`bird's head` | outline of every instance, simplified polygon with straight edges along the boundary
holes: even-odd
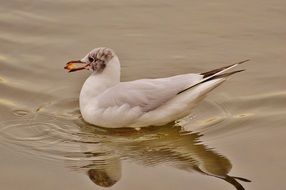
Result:
[[[91,51],[84,57],[80,60],[77,60],[69,61],[64,68],[68,70],[70,72],[72,72],[85,69],[95,71],[98,73],[101,73],[108,65],[111,60],[115,57],[117,57],[112,49],[103,47],[99,48],[96,48]]]

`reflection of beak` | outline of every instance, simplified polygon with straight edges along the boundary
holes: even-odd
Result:
[[[69,61],[64,68],[65,69],[66,69],[70,72],[79,71],[77,70],[89,69],[87,68],[91,65],[89,64],[88,64],[84,62],[83,62],[80,60],[74,60],[76,61],[72,60],[74,61]]]

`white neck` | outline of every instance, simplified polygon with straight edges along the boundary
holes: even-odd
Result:
[[[119,60],[117,56],[114,56],[106,65],[105,69],[100,73],[94,72],[88,77],[83,86],[80,93],[80,109],[82,110],[90,101],[90,100],[94,98],[105,91],[107,89],[119,83],[120,81],[120,64]]]

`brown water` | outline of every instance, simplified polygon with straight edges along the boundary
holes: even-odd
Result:
[[[138,189],[170,190],[177,189],[220,189],[229,190],[236,189],[224,179],[227,175],[244,177],[253,181],[250,183],[241,182],[245,189],[254,190],[285,189],[286,159],[285,144],[286,84],[286,2],[281,0],[221,1],[200,2],[196,1],[177,1],[169,2],[161,0],[147,1],[132,0],[104,1],[71,0],[47,1],[1,1],[0,9],[0,161],[0,188],[7,190],[30,189],[104,189],[100,186],[111,186],[115,190]],[[122,65],[122,80],[162,77],[189,72],[202,72],[245,59],[251,58],[251,62],[241,66],[248,70],[233,77],[209,95],[180,126],[165,126],[140,130],[108,130],[87,125],[81,120],[77,101],[81,85],[89,73],[84,71],[68,75],[62,68],[69,59],[79,59],[90,50],[102,46],[112,47],[119,55]]]

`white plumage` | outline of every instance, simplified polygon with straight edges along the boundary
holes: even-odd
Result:
[[[191,110],[200,100],[204,98],[207,93],[225,81],[226,77],[236,72],[222,74],[227,70],[234,67],[240,63],[232,65],[201,74],[184,74],[166,78],[152,79],[143,79],[126,82],[120,82],[120,62],[113,50],[106,48],[96,48],[79,61],[72,61],[67,64],[84,62],[85,66],[80,68],[91,68],[93,71],[84,84],[81,90],[80,97],[80,110],[84,120],[89,123],[99,126],[110,128],[131,127],[138,128],[136,127],[156,126],[166,124],[190,114]],[[79,70],[78,68],[75,69],[69,69],[70,71]]]

